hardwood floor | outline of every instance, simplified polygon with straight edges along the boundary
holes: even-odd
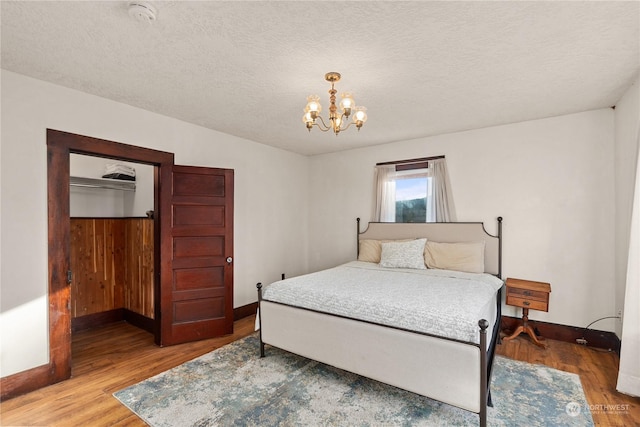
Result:
[[[155,345],[152,334],[121,321],[99,329],[74,333],[72,345],[72,379],[2,402],[0,406],[0,426],[58,426],[65,427],[80,426],[84,427],[113,426],[147,426],[144,422],[113,397],[114,392],[171,368],[248,335],[253,332],[255,315],[234,322],[234,334],[219,338],[162,348]]]
[[[595,424],[599,426],[640,426],[640,398],[636,398],[617,392],[616,387],[619,359],[616,353],[603,350],[590,348],[576,344],[552,340],[546,340],[547,348],[538,347],[524,334],[510,341],[505,341],[497,347],[496,353],[510,358],[536,364],[542,364],[560,370],[574,373],[579,375]]]
[[[73,376],[70,380],[3,402],[0,406],[0,426],[146,426],[141,420],[112,397],[112,393],[249,334],[253,332],[254,316],[235,321],[235,334],[221,338],[162,348],[155,346],[151,334],[123,322],[95,330],[76,333],[73,337]],[[618,358],[614,353],[596,351],[574,344],[548,340],[549,347],[545,350],[534,345],[524,335],[498,346],[497,353],[514,359],[543,364],[562,370],[579,374],[596,424],[604,426],[625,426],[640,425],[640,398],[632,398],[615,392]],[[604,409],[606,405],[629,405],[620,413]]]

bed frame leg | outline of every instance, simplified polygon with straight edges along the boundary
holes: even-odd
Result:
[[[502,225],[503,217],[497,217],[498,227],[498,242],[499,246],[498,257],[498,273],[497,277],[501,279],[502,279]]]
[[[262,283],[258,282],[256,286],[257,287],[258,297],[258,314],[259,330],[260,352],[260,357],[263,358],[265,357],[265,348],[264,343],[262,339],[262,329],[263,325],[261,319],[261,312],[260,308],[262,299]]]
[[[357,227],[356,234],[356,250],[357,256],[356,260],[359,256],[359,248],[360,230],[360,217],[356,218]]]
[[[478,326],[480,327],[480,368],[481,375],[480,388],[480,410],[479,415],[481,427],[487,427],[487,406],[489,401],[488,380],[487,351],[487,339],[486,335],[489,324],[487,320],[483,319],[478,322]]]

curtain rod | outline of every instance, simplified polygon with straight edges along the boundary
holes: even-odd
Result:
[[[432,160],[443,159],[446,157],[443,155],[441,156],[437,156],[421,158],[405,160],[395,161],[376,163],[376,166],[387,165],[398,165],[416,163],[426,162]]]

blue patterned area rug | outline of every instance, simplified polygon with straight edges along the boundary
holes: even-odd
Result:
[[[113,395],[152,427],[220,426],[410,426],[479,425],[478,415],[268,346],[265,358],[259,359],[259,343],[256,334],[226,346],[118,392]],[[491,385],[494,407],[488,409],[488,425],[493,426],[592,426],[593,422],[578,375],[496,356]]]

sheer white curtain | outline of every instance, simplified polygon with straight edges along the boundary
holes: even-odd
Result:
[[[432,178],[432,197],[428,199],[432,205],[427,210],[435,213],[435,222],[455,222],[456,218],[451,189],[445,158],[429,161],[429,173]]]
[[[638,157],[631,224],[625,295],[623,315],[622,342],[618,377],[616,389],[620,392],[635,396],[640,396],[640,149]],[[637,137],[640,147],[640,128]]]
[[[396,185],[395,180],[396,176],[395,165],[379,165],[375,167],[374,177],[375,187],[375,203],[373,217],[373,221],[378,222],[395,222],[395,201]]]

